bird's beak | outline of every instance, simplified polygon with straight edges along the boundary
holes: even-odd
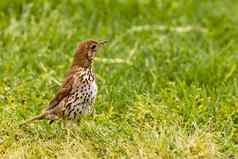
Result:
[[[109,41],[107,40],[101,40],[100,42],[99,40],[99,45],[102,46],[103,46]]]

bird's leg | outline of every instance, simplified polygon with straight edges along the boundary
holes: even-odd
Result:
[[[81,121],[81,117],[78,117],[77,122],[78,125],[80,125]]]

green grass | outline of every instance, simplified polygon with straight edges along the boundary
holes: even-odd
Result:
[[[28,0],[1,0],[0,5],[0,158],[125,158],[198,159],[202,158],[213,159],[233,159],[238,158],[238,25],[238,4],[236,0],[225,1],[193,0],[168,1],[156,0],[141,0],[137,1],[129,0],[96,0],[92,1],[74,0],[67,1],[45,0],[32,1]],[[79,126],[73,126],[69,135],[60,123],[49,124],[45,121],[40,121],[22,128],[18,127],[22,121],[37,114],[44,108],[55,93],[72,59],[76,45],[81,40],[94,38],[99,39],[106,39],[110,41],[106,47],[99,52],[94,66],[97,74],[98,92],[95,116],[83,119]]]

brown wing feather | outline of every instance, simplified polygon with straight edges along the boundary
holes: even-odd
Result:
[[[46,110],[46,111],[50,110],[54,108],[60,103],[63,98],[64,100],[64,97],[68,96],[73,87],[74,79],[75,81],[74,74],[72,73],[68,75],[64,81],[62,85],[58,91],[56,95],[50,102],[47,109]]]

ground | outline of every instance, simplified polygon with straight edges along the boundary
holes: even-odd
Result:
[[[224,1],[216,0],[212,1],[206,0],[201,1],[185,0],[174,1],[150,0],[96,0],[92,1],[74,0],[65,1],[45,0],[32,1],[28,0],[1,0],[0,5],[0,158],[95,158],[196,159],[204,158],[211,159],[238,158],[238,40],[238,4],[236,0]],[[18,127],[21,122],[39,113],[47,104],[57,90],[72,59],[76,45],[79,41],[86,39],[109,39],[107,46],[99,51],[94,66],[97,74],[98,94],[95,105],[96,113],[92,116],[84,117],[80,123],[71,124],[70,131],[60,122],[56,122],[51,125],[46,121],[41,121],[22,127]]]

